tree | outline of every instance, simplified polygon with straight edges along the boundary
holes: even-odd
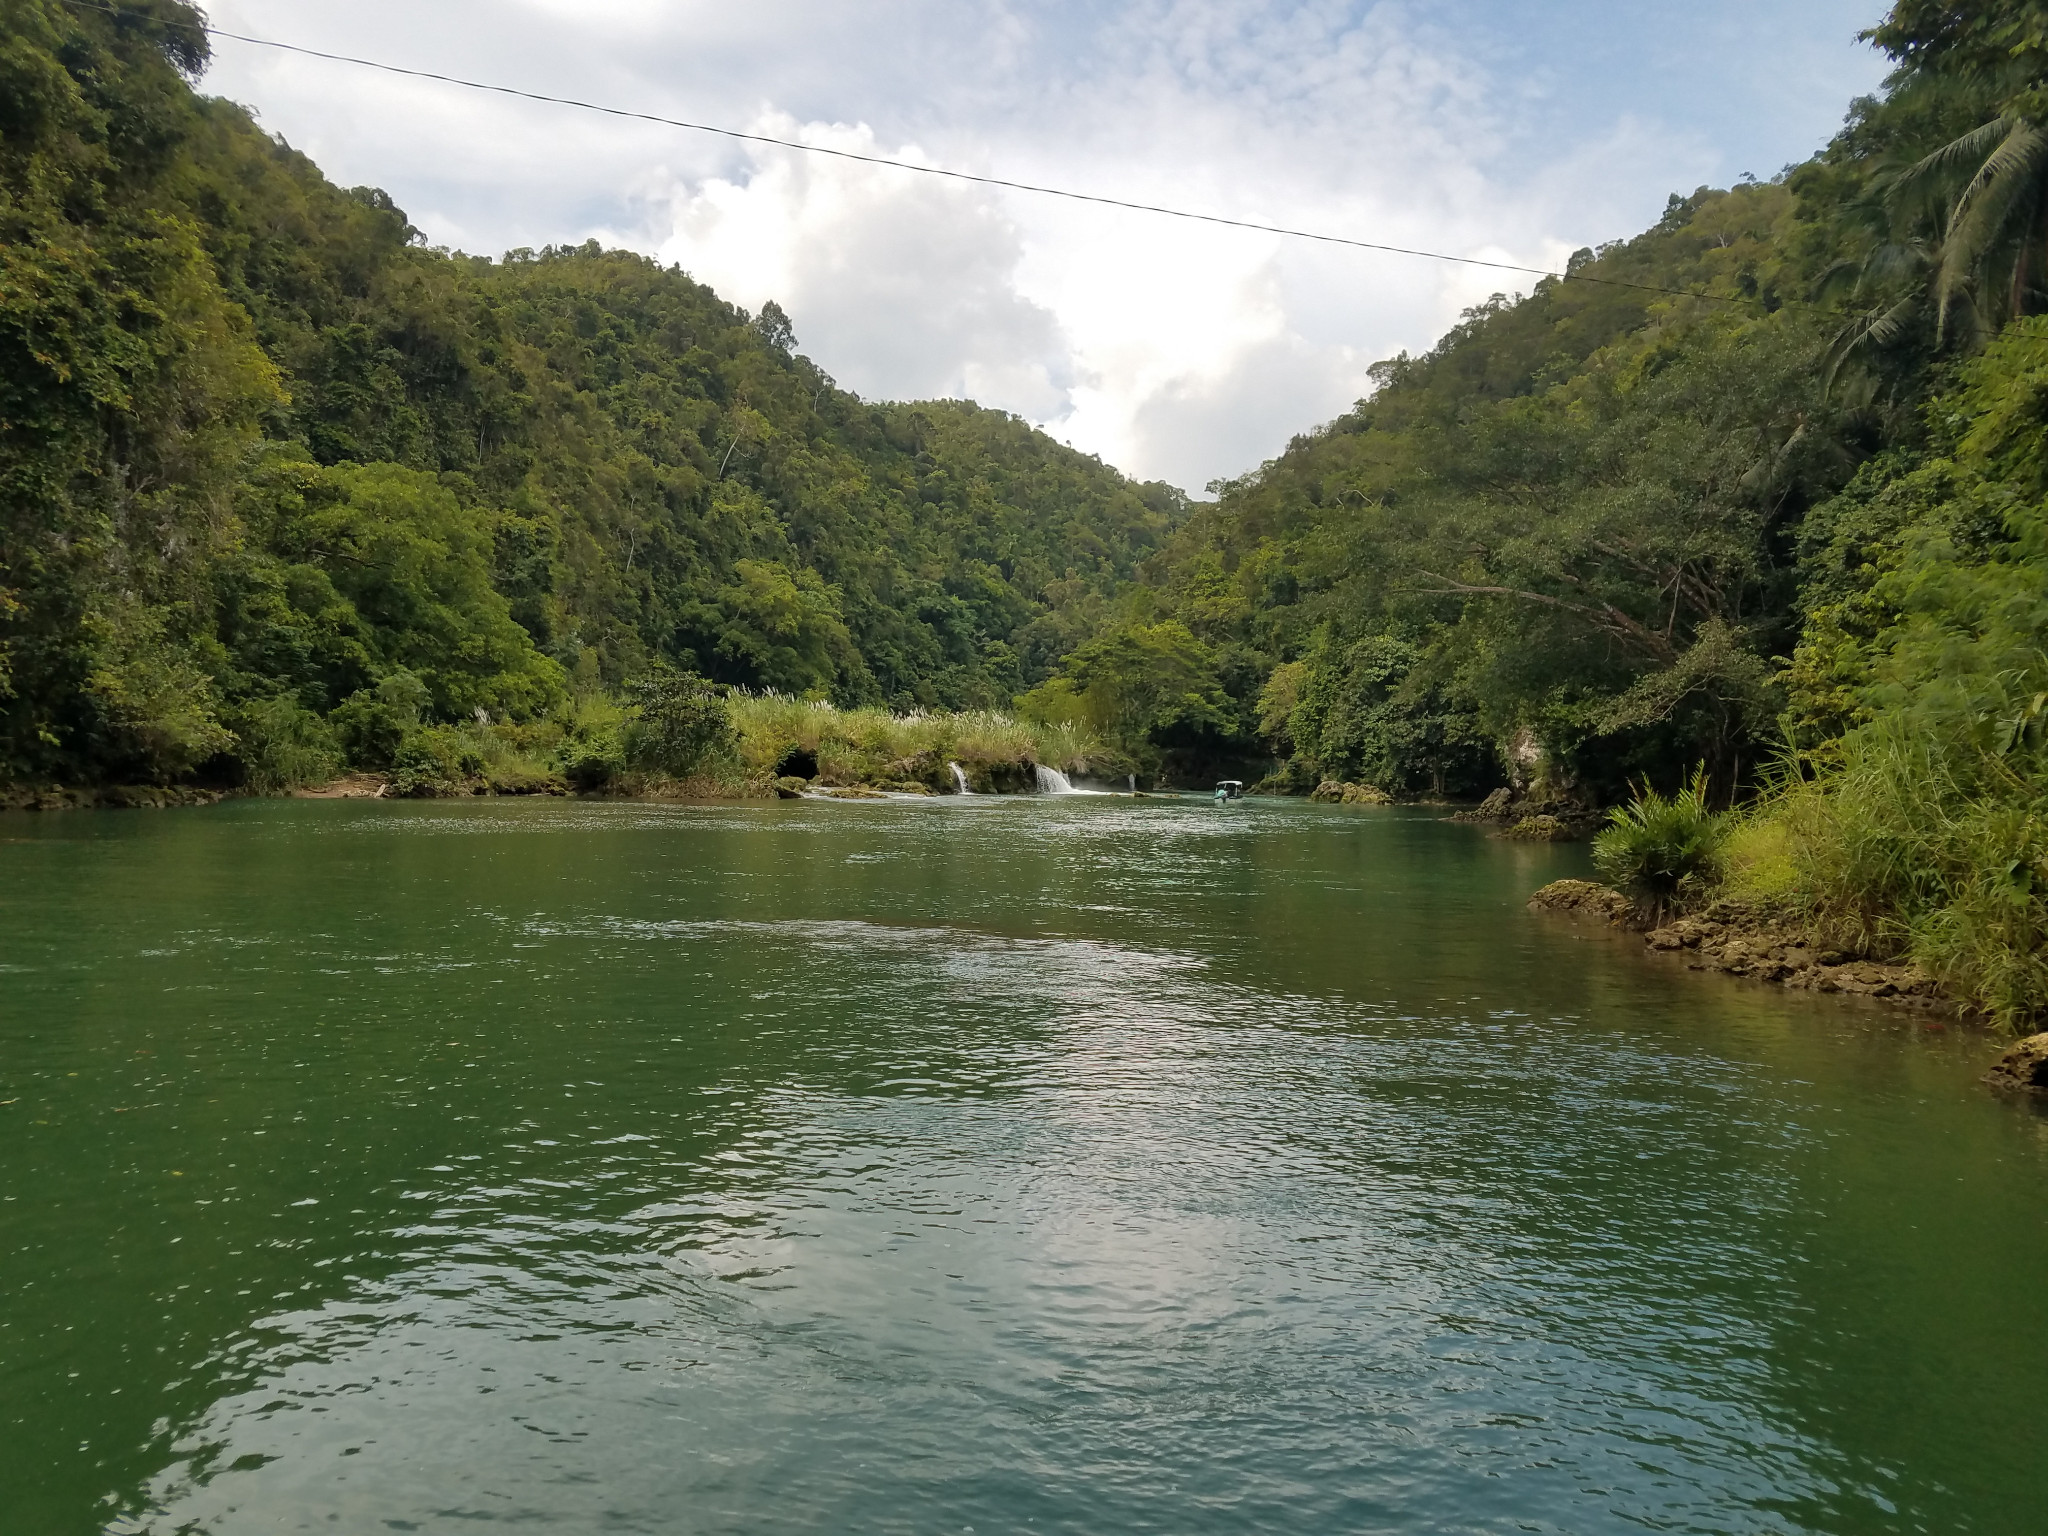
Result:
[[[1139,762],[1156,763],[1164,749],[1220,744],[1236,737],[1238,712],[1217,675],[1218,657],[1182,623],[1171,620],[1154,625],[1124,623],[1079,646],[1063,661],[1058,676],[1019,701],[1026,714],[1050,721],[1078,717],[1088,724],[1098,737]]]

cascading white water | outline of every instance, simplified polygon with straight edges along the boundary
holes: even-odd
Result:
[[[1077,792],[1066,776],[1058,770],[1050,768],[1042,764],[1036,764],[1035,770],[1038,792],[1045,794],[1073,794]]]
[[[969,795],[973,794],[963,769],[955,762],[949,762],[948,766],[956,786],[956,792],[962,795]]]

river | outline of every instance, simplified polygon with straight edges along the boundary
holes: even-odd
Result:
[[[2048,1480],[2048,1115],[1980,1088],[1990,1040],[1873,1006],[1697,976],[1522,905],[1536,885],[1587,869],[1582,848],[1506,844],[1423,811],[1081,797],[699,806],[561,802],[241,802],[192,811],[0,816],[0,1502],[9,1533],[776,1532],[2038,1532]]]

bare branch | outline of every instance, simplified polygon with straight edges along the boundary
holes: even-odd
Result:
[[[1476,595],[1499,596],[1550,607],[1577,615],[1608,635],[1631,642],[1646,655],[1666,664],[1674,659],[1676,652],[1668,640],[1611,604],[1589,605],[1570,602],[1551,595],[1513,587],[1464,583],[1431,571],[1420,571],[1419,575],[1445,584],[1441,589],[1423,589],[1417,595]]]

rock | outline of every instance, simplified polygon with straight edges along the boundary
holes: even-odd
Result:
[[[1669,925],[1670,931],[1674,933],[1684,947],[1693,948],[1699,947],[1705,941],[1718,936],[1720,931],[1718,925],[1701,918],[1688,916],[1678,919]]]
[[[777,798],[788,799],[801,798],[808,786],[808,781],[791,775],[777,777],[773,782],[773,788]]]
[[[1562,879],[1540,888],[1528,899],[1531,909],[1593,915],[1624,923],[1634,915],[1634,905],[1618,891],[1595,882],[1576,879]]]
[[[1934,979],[1908,960],[1850,957],[1826,948],[1800,925],[1796,914],[1723,898],[1698,911],[1660,922],[1613,889],[1586,880],[1561,880],[1539,890],[1529,900],[1532,909],[1605,915],[1613,926],[1643,930],[1647,949],[1684,957],[1688,969],[1714,971],[1812,992],[1866,998],[1923,1011],[1949,1011],[1954,1006]],[[2041,1046],[2036,1068],[2045,1072],[2039,1086],[2048,1093],[2048,1033],[2023,1044]]]
[[[1537,815],[1524,818],[1507,829],[1502,835],[1510,839],[1532,841],[1556,841],[1569,840],[1573,835],[1571,829],[1556,817],[1548,815]]]
[[[1986,1075],[1986,1082],[1998,1087],[2048,1093],[2048,1031],[2027,1037],[2006,1053]]]
[[[1489,819],[1504,820],[1508,818],[1513,801],[1512,791],[1502,786],[1489,794],[1480,804],[1476,814]]]
[[[1317,803],[1366,804],[1383,805],[1392,803],[1392,796],[1374,786],[1330,780],[1318,785],[1309,798]]]

